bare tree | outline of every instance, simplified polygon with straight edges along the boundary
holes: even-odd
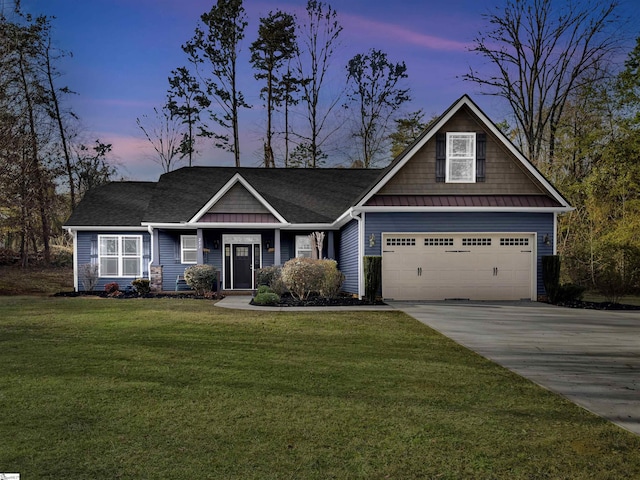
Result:
[[[492,74],[471,69],[463,78],[488,88],[486,93],[504,98],[509,102],[522,135],[525,151],[533,162],[553,164],[555,150],[556,134],[561,121],[565,105],[572,92],[590,82],[602,80],[607,59],[618,46],[615,35],[610,28],[616,19],[617,0],[576,2],[569,0],[562,6],[555,0],[508,0],[504,9],[485,15],[489,27],[475,39],[475,47],[471,50],[486,58],[494,69]]]
[[[149,117],[145,115],[136,119],[136,123],[154,149],[157,155],[153,160],[162,167],[164,173],[168,173],[174,168],[177,161],[181,159],[180,155],[183,133],[181,129],[179,120],[170,113],[169,107],[164,106],[160,111],[154,107],[155,117]]]
[[[348,63],[347,68],[347,96],[348,102],[345,107],[354,107],[356,120],[353,135],[358,141],[358,157],[365,169],[374,166],[389,141],[389,124],[394,114],[403,104],[409,100],[409,89],[401,86],[402,81],[407,78],[405,62],[392,63],[388,60],[386,53],[376,49],[371,49],[368,53],[355,55]]]
[[[321,93],[330,64],[330,60],[338,46],[338,39],[343,27],[338,23],[336,11],[329,5],[323,2],[315,0],[308,0],[306,8],[307,16],[300,28],[301,33],[300,37],[301,43],[297,59],[297,66],[299,77],[306,79],[302,84],[302,100],[307,108],[307,119],[309,123],[309,130],[308,135],[297,134],[310,146],[311,166],[315,168],[319,164],[318,160],[322,145],[326,140],[336,129],[326,132],[328,119],[332,118],[332,112],[340,100],[339,96],[330,100],[324,109],[320,109]]]

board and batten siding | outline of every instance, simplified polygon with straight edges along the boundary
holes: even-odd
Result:
[[[358,267],[359,263],[358,254],[358,221],[352,220],[341,231],[339,243],[338,264],[338,268],[345,276],[345,281],[343,285],[342,290],[347,293],[358,294],[358,282],[359,274]]]
[[[142,236],[143,257],[142,262],[142,278],[149,278],[149,267],[151,243],[149,233],[146,231],[123,231],[101,232],[77,231],[76,238],[77,266],[79,267],[85,264],[98,264],[98,235]],[[106,283],[116,282],[122,290],[129,286],[134,278],[130,277],[100,277],[94,289],[96,291],[103,290]],[[82,278],[77,278],[77,284],[80,291],[84,290]],[[78,275],[81,275],[78,267]]]
[[[553,240],[554,226],[554,213],[502,213],[480,212],[476,213],[468,212],[452,213],[434,212],[376,213],[367,212],[365,219],[365,239],[369,239],[372,233],[375,239],[375,244],[372,248],[366,240],[364,255],[382,255],[382,233],[450,233],[498,232],[513,233],[537,233],[537,292],[539,296],[545,293],[542,276],[541,256],[553,255],[553,244],[547,246],[543,241],[546,235]]]

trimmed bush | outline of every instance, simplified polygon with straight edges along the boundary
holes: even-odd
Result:
[[[260,305],[273,305],[277,304],[280,300],[280,296],[273,292],[266,291],[258,294],[253,298],[253,303]]]
[[[560,286],[560,273],[561,261],[558,255],[542,256],[542,265],[543,281],[549,303],[556,303]]]
[[[305,300],[313,292],[319,292],[322,287],[324,276],[324,268],[317,260],[301,257],[297,257],[286,262],[282,268],[281,277],[284,284],[294,297],[300,300]]]
[[[137,279],[136,279],[131,282],[133,288],[137,294],[141,295],[145,295],[150,293],[150,280],[141,278]]]
[[[214,291],[217,278],[217,270],[211,265],[198,264],[186,268],[184,274],[185,281],[189,287],[195,291],[197,295],[204,295]]]
[[[339,293],[345,278],[344,274],[338,270],[336,260],[325,259],[317,261],[321,266],[323,270],[323,276],[319,292],[321,296],[328,298],[335,298]]]
[[[381,286],[381,264],[382,256],[364,256],[364,263],[365,287],[365,297],[368,302],[374,303],[375,301]]]
[[[104,291],[108,294],[114,294],[119,291],[119,284],[116,282],[111,282],[104,285]]]

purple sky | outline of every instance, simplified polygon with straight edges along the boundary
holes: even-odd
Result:
[[[166,100],[167,80],[171,70],[187,63],[180,46],[191,37],[200,15],[211,8],[211,0],[23,0],[23,9],[29,13],[54,15],[55,40],[59,47],[74,53],[62,66],[63,76],[59,81],[60,86],[66,85],[79,94],[68,99],[69,105],[80,117],[86,141],[90,144],[97,138],[113,145],[113,153],[121,174],[128,179],[155,180],[161,172],[160,166],[152,161],[153,151],[136,124],[136,118],[151,114],[153,107],[161,107]],[[422,108],[427,118],[440,113],[466,92],[497,122],[508,116],[508,108],[493,97],[481,95],[475,85],[457,78],[468,71],[469,66],[481,67],[480,59],[467,50],[484,24],[482,15],[504,3],[478,0],[433,1],[429,0],[336,0],[328,2],[337,10],[342,27],[341,48],[332,63],[332,78],[326,87],[336,89],[345,84],[347,60],[374,47],[385,51],[392,62],[403,60],[407,64],[412,100],[403,110],[410,112]],[[240,112],[242,166],[259,166],[264,125],[259,89],[249,65],[249,45],[255,38],[260,17],[278,9],[293,13],[303,13],[306,0],[245,0],[245,7],[249,21],[239,63],[243,72],[240,87],[252,109]],[[639,33],[640,3],[636,0],[622,0],[620,13],[629,19],[626,35],[630,46]],[[202,142],[195,165],[233,165],[233,156],[220,150],[210,149]]]

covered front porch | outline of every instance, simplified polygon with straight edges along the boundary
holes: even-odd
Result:
[[[206,264],[214,266],[218,272],[218,289],[229,293],[250,291],[256,289],[256,271],[264,267],[283,264],[290,259],[296,257],[327,258],[336,259],[336,237],[338,232],[326,229],[321,231],[324,235],[321,253],[314,246],[309,234],[320,230],[270,228],[266,229],[214,228],[153,228],[152,233],[152,258],[150,272],[152,286],[155,290],[170,291],[189,289],[184,283],[176,281],[184,275],[185,269],[194,264]]]

